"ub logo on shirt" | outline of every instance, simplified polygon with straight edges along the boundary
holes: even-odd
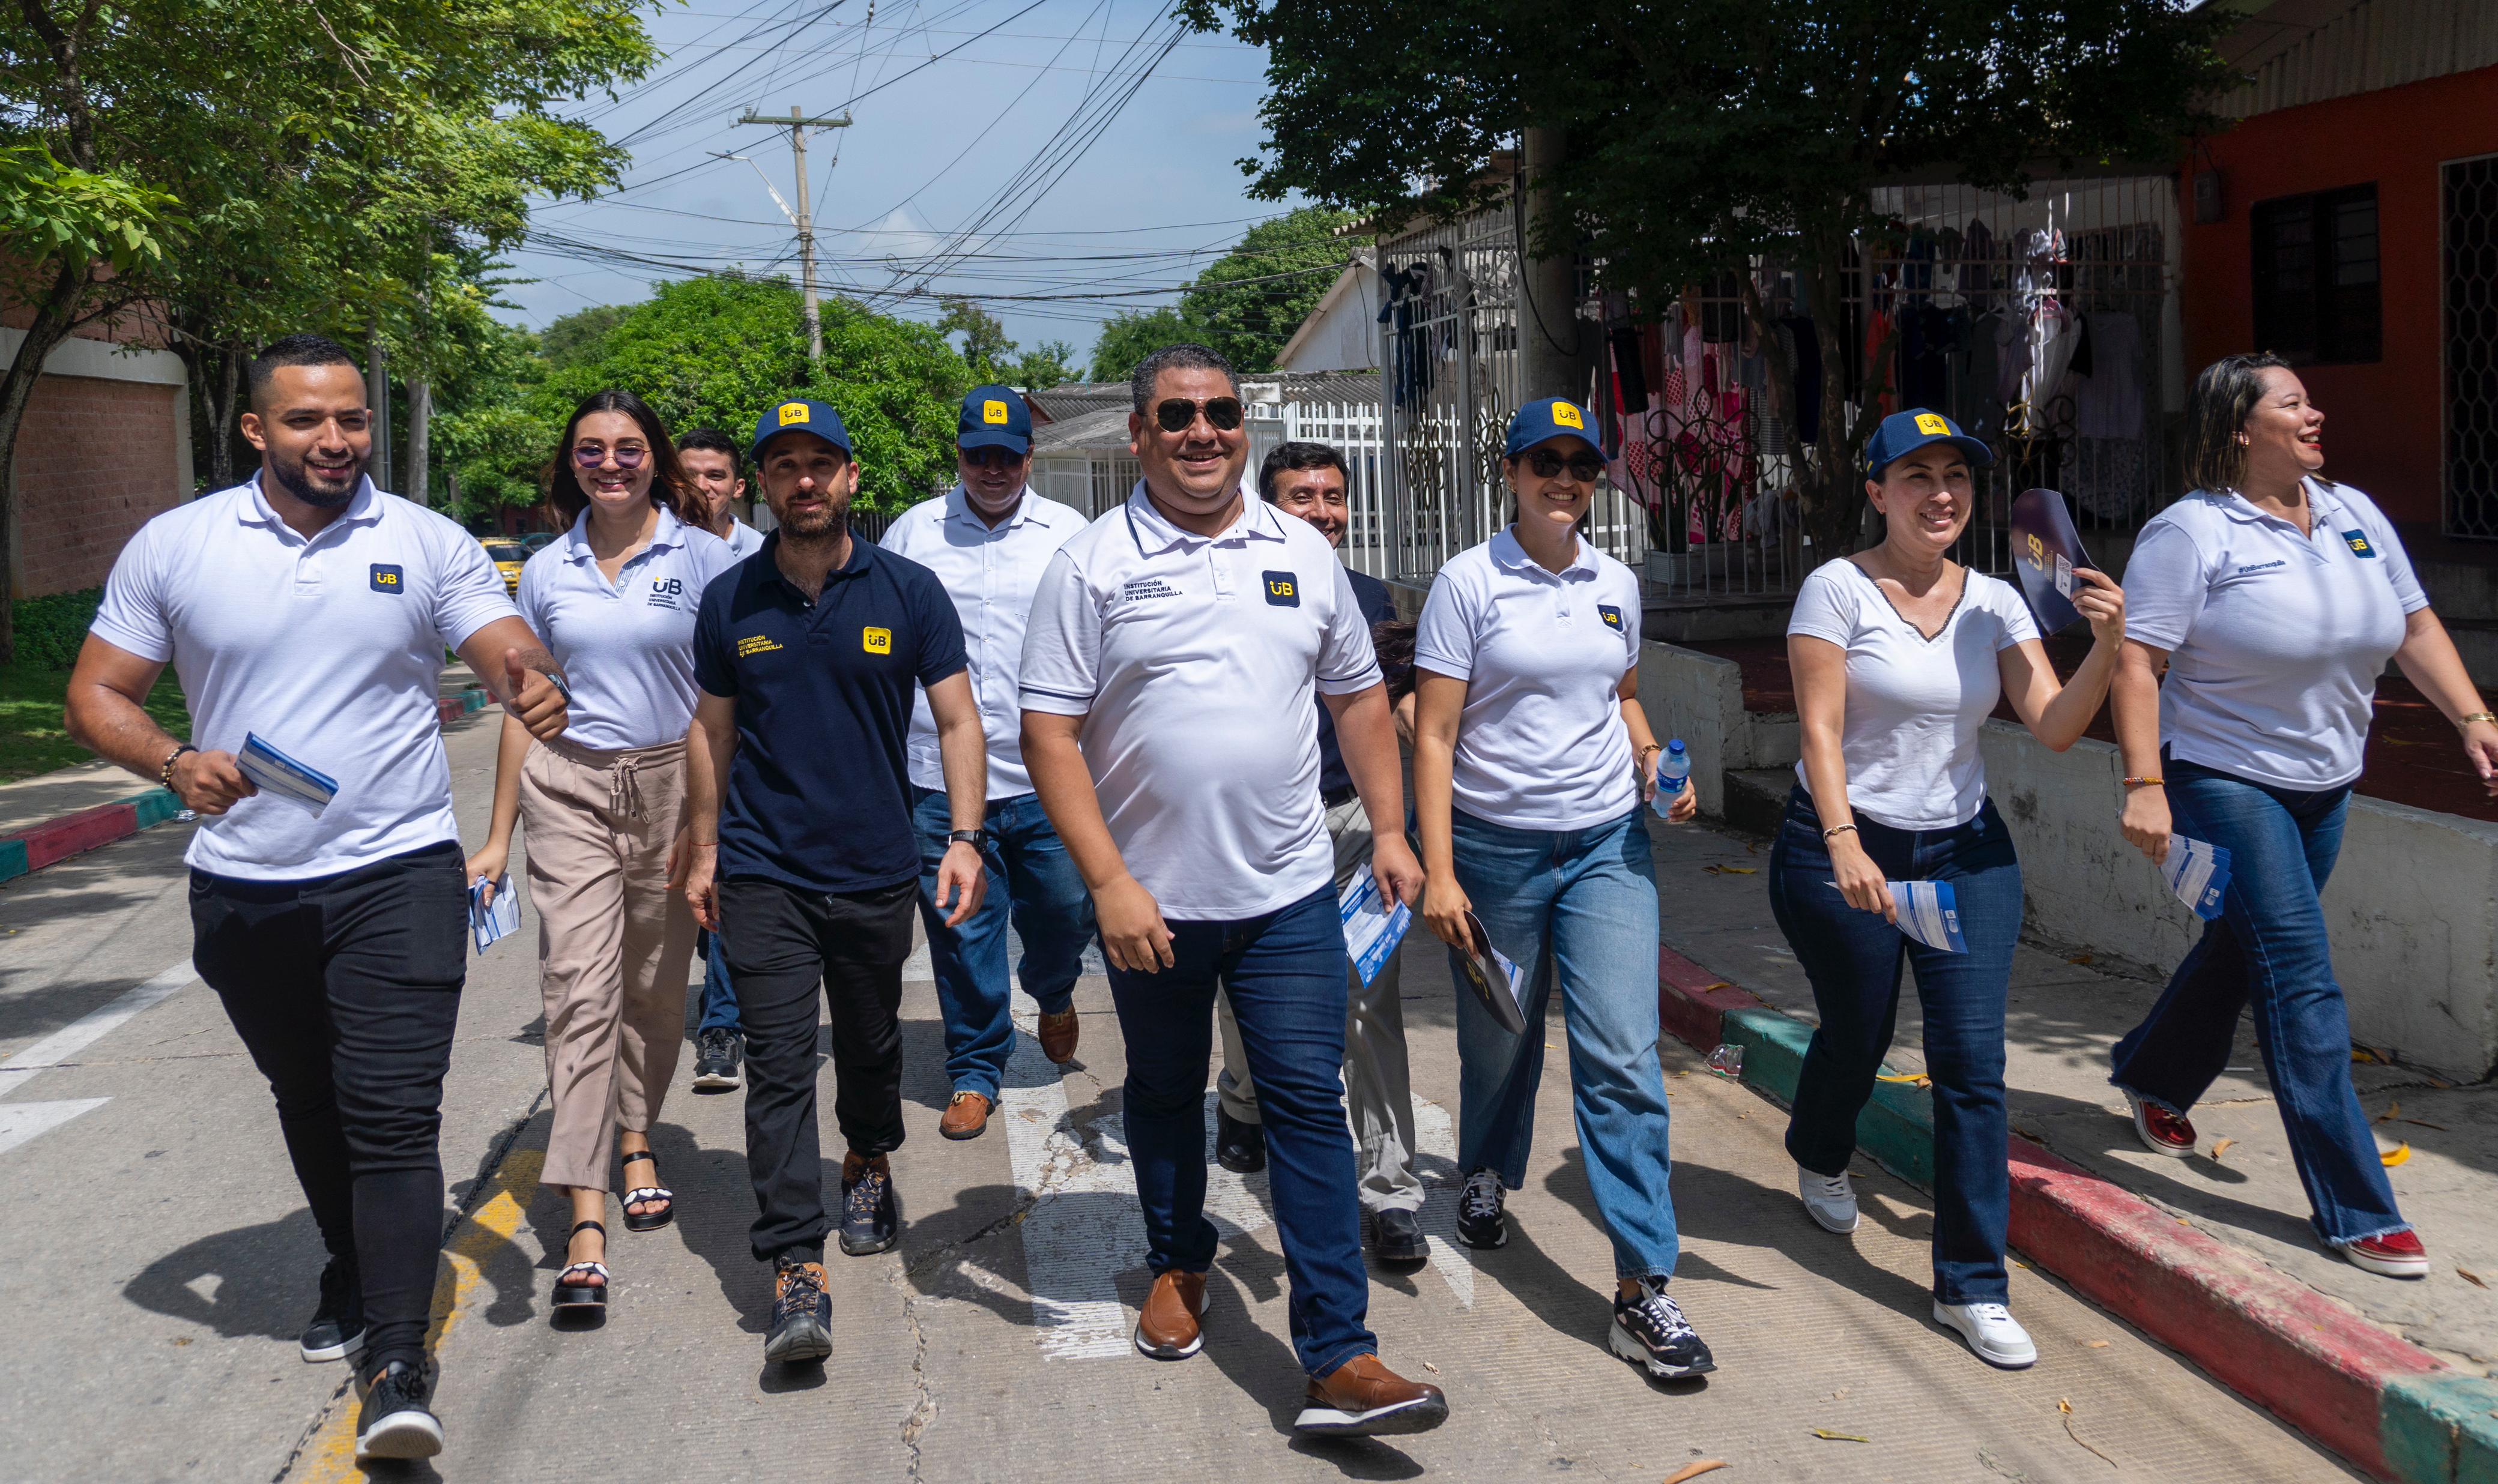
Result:
[[[1603,622],[1610,628],[1617,632],[1623,631],[1624,625],[1622,612],[1617,606],[1599,604],[1597,611]]]
[[[862,647],[864,651],[871,654],[889,655],[892,651],[892,634],[888,628],[871,626],[863,628]]]
[[[399,594],[404,591],[403,568],[400,565],[375,563],[369,566],[369,586],[373,591]]]
[[[1296,608],[1299,606],[1297,576],[1291,572],[1266,571],[1262,574],[1266,603],[1272,606]]]
[[[2362,558],[2374,558],[2378,554],[2362,530],[2354,529],[2343,533],[2343,538],[2354,554]]]
[[[678,608],[676,599],[684,593],[684,583],[679,578],[654,579],[647,600],[649,605],[672,609]]]

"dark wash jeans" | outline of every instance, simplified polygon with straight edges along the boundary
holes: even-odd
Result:
[[[850,895],[810,894],[776,881],[742,876],[720,883],[721,947],[733,976],[746,1032],[746,1126],[748,1160],[759,1216],[751,1229],[751,1248],[759,1262],[787,1251],[817,1261],[832,1222],[824,1205],[817,1109],[818,985],[830,1009],[836,1120],[850,1151],[874,1158],[905,1142],[901,1096],[902,1055],[898,1017],[902,968],[910,954],[915,880]]]
[[[270,1083],[291,1162],[328,1251],[358,1272],[368,1327],[365,1374],[399,1360],[421,1363],[443,1229],[444,1185],[438,1152],[441,1100],[467,962],[466,894],[462,851],[448,840],[340,874],[297,882],[250,882],[192,870],[189,886],[196,969],[217,995],[257,1067]]]
[[[1774,913],[1812,985],[1821,1024],[1809,1039],[1785,1144],[1800,1166],[1825,1176],[1844,1172],[1856,1147],[1856,1125],[1894,1036],[1904,959],[1915,971],[1935,1116],[1936,1220],[1933,1242],[1934,1296],[1945,1304],[2004,1303],[2008,1295],[2005,1255],[2009,1210],[2004,1036],[2008,980],[2023,920],[2023,887],[2013,844],[1990,800],[1970,821],[1953,829],[1911,833],[1856,816],[1860,841],[1888,880],[1948,880],[1953,888],[1967,953],[1951,953],[1915,943],[1880,915],[1849,906],[1837,888],[1819,818],[1809,792],[1798,786],[1772,850],[1769,885]]]
[[[2176,833],[2225,847],[2232,856],[2222,918],[2208,923],[2147,1018],[2116,1045],[2110,1082],[2181,1116],[2189,1111],[2225,1068],[2242,1011],[2252,1004],[2258,1040],[2317,1230],[2327,1243],[2344,1244],[2410,1228],[2401,1216],[2350,1073],[2351,1039],[2346,1002],[2333,971],[2320,895],[2338,857],[2350,788],[2301,792],[2276,788],[2185,761],[2163,758],[2162,771]]]
[[[1361,1253],[1356,1166],[1340,1088],[1349,964],[1332,883],[1285,908],[1246,921],[1171,921],[1173,966],[1147,974],[1108,967],[1108,977],[1127,1049],[1124,1123],[1148,1242],[1148,1270],[1203,1273],[1211,1267],[1219,1234],[1203,1214],[1208,1144],[1204,1112],[1215,990],[1225,991],[1241,1032],[1267,1141],[1270,1200],[1291,1284],[1289,1319],[1296,1354],[1307,1373],[1321,1376],[1378,1346],[1366,1324],[1368,1278]]]

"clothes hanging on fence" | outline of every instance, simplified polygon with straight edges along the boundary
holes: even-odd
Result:
[[[1962,237],[1962,263],[1959,284],[1962,295],[1973,308],[1986,309],[1994,305],[1994,269],[1999,248],[1994,235],[1983,220],[1972,218]]]
[[[1989,311],[1970,318],[1960,335],[1965,364],[1956,382],[1952,416],[1974,436],[1991,441],[2002,432],[2005,400],[2000,391],[1999,368],[2003,351],[2000,339],[2006,317],[2000,311]]]
[[[1967,317],[1965,312],[1943,310],[1929,302],[1905,307],[1900,318],[1901,396],[1906,407],[1940,409],[1950,401],[1950,372],[1953,354],[1962,345]]]
[[[2144,407],[2144,381],[2141,363],[2142,338],[2139,322],[2128,310],[2095,311],[2085,317],[2093,353],[2092,363],[2076,394],[2076,430],[2084,438],[2135,439],[2142,435]]]
[[[1432,271],[1427,262],[1417,262],[1400,268],[1386,268],[1381,274],[1387,300],[1376,317],[1378,323],[1391,326],[1393,383],[1398,406],[1409,411],[1420,409],[1432,384],[1434,356],[1425,309]]]

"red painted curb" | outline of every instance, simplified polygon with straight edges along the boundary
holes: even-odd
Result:
[[[1665,1030],[1705,1054],[1715,1050],[1721,1040],[1724,1014],[1734,1010],[1766,1008],[1762,1000],[1667,948],[1659,947],[1660,1011]]]
[[[437,698],[437,714],[439,720],[444,726],[459,721],[464,713],[460,701],[455,697],[450,698]]]
[[[133,834],[139,829],[136,808],[125,802],[99,805],[42,823],[11,837],[25,843],[29,870],[41,869],[59,861]]]

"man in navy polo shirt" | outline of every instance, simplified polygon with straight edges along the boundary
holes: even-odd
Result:
[[[704,594],[694,644],[699,696],[689,737],[687,892],[700,922],[720,934],[746,1027],[748,1158],[759,1213],[750,1234],[753,1255],[776,1266],[776,1306],[766,1343],[767,1362],[817,1362],[831,1351],[822,1243],[837,1224],[844,1252],[865,1256],[898,1241],[899,1216],[886,1155],[903,1142],[898,1008],[921,868],[904,758],[915,689],[924,686],[936,728],[954,829],[932,892],[950,928],[977,912],[984,896],[980,828],[986,782],[985,745],[955,607],[932,572],[851,536],[848,517],[860,473],[839,413],[820,401],[786,400],[762,416],[751,455],[778,526],[755,555],[714,581]],[[831,1007],[836,1118],[847,1142],[840,1220],[827,1216],[822,1196],[816,1088],[818,982]]]

